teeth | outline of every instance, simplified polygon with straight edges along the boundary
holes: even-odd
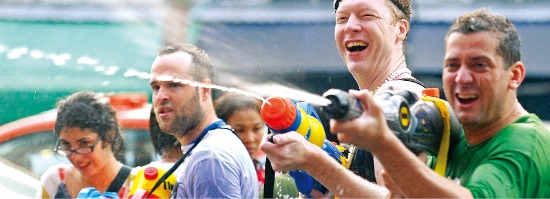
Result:
[[[366,43],[362,42],[351,42],[347,44],[347,48],[356,47],[363,46],[361,47],[366,47],[367,45]]]
[[[463,99],[471,99],[479,97],[475,94],[460,94],[459,93],[458,98]]]

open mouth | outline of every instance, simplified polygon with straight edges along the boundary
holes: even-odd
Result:
[[[355,42],[351,42],[346,45],[346,49],[351,52],[359,52],[365,50],[368,46],[368,44],[364,42],[357,41]]]
[[[479,98],[479,96],[475,94],[457,94],[457,98],[460,103],[465,104],[469,104],[475,101]]]
[[[164,116],[164,115],[173,111],[171,108],[165,107],[161,107],[160,109],[159,107],[158,113],[160,116]]]

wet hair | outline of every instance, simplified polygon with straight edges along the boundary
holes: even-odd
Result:
[[[111,143],[111,148],[113,152],[118,153],[121,149],[123,144],[123,140],[120,132],[116,115],[116,110],[110,105],[108,96],[101,94],[90,92],[77,92],[58,102],[57,107],[57,116],[54,129],[54,133],[56,137],[59,137],[59,133],[66,128],[76,128],[84,130],[87,129],[98,134],[99,137],[102,141]]]
[[[232,93],[228,93],[221,96],[215,100],[214,104],[216,113],[219,118],[225,121],[227,121],[229,118],[235,111],[245,109],[253,109],[260,112],[261,105],[260,101],[252,97],[239,94]]]
[[[187,53],[192,56],[193,61],[192,62],[190,75],[197,81],[201,81],[207,79],[213,81],[214,75],[213,67],[209,60],[207,53],[203,50],[193,45],[189,44],[181,44],[177,45],[171,45],[163,47],[156,55],[159,56],[176,53],[177,52],[183,52]]]
[[[504,69],[508,69],[512,65],[518,61],[521,61],[521,43],[519,35],[514,25],[504,16],[490,13],[489,8],[483,8],[464,15],[456,19],[446,34],[445,41],[446,43],[451,33],[456,33],[469,34],[478,32],[487,31],[494,33],[500,41],[499,45],[496,50],[498,54],[502,56],[505,64]]]
[[[163,155],[162,154],[163,149],[170,147],[181,147],[181,145],[177,139],[176,140],[175,136],[164,133],[160,128],[153,109],[151,109],[150,117],[149,132],[150,137],[156,153],[159,155]]]
[[[397,15],[397,20],[401,19],[405,19],[406,21],[410,22],[412,13],[412,8],[411,1],[409,0],[384,0],[387,6],[393,10],[395,15],[396,17]],[[339,8],[339,3],[343,0],[334,0],[333,5],[335,11]],[[397,8],[397,10],[395,9],[393,8]]]

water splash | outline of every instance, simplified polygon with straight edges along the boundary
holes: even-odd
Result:
[[[236,93],[253,97],[267,104],[266,96],[277,96],[289,98],[300,101],[308,102],[314,105],[325,106],[330,104],[330,100],[314,94],[309,93],[300,89],[284,86],[278,83],[253,83],[244,81],[236,76],[226,75],[230,78],[224,78],[233,80],[233,85],[238,85],[241,89],[233,87],[208,84],[172,77],[162,77],[157,79],[160,81],[171,81],[192,86],[214,89],[226,92]],[[71,69],[78,70],[82,70],[89,69],[99,74],[107,76],[114,76],[120,73],[122,67],[116,66],[107,66],[103,64],[99,60],[92,57],[84,56],[77,57],[69,53],[51,53],[25,46],[18,46],[10,49],[10,48],[0,43],[0,54],[5,54],[7,60],[16,60],[28,56],[34,59],[42,59],[46,61],[51,61],[55,66],[70,69],[67,65],[71,65],[70,61],[73,59],[78,66]],[[133,68],[127,68],[122,74],[123,77],[130,78],[136,78],[145,80],[149,80],[152,76],[148,72],[143,72]],[[113,84],[110,80],[106,79],[98,85],[106,87]]]

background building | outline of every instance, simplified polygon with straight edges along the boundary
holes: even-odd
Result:
[[[0,2],[0,85],[0,124],[53,108],[57,100],[75,91],[86,90],[110,92],[150,92],[146,75],[156,52],[163,44],[185,42],[196,44],[208,52],[215,65],[219,84],[243,89],[265,96],[281,92],[318,95],[331,88],[349,89],[356,88],[355,82],[348,72],[335,47],[333,34],[334,22],[332,0],[86,0],[6,0]],[[523,44],[523,59],[527,67],[527,79],[519,90],[519,99],[528,111],[534,112],[544,119],[550,120],[550,69],[547,65],[550,61],[550,39],[544,34],[550,31],[550,2],[541,0],[414,0],[414,10],[407,48],[407,63],[418,78],[432,87],[441,87],[441,72],[444,49],[443,39],[447,29],[455,18],[465,13],[484,6],[511,18],[519,30]]]

